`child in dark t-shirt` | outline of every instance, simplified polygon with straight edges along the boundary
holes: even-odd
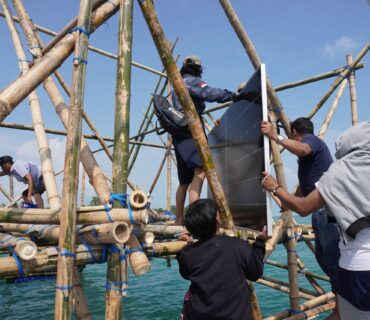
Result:
[[[218,229],[221,220],[217,212],[217,207],[213,200],[201,199],[191,204],[185,217],[185,226],[191,234],[200,240],[190,244],[177,255],[180,273],[183,278],[191,281],[189,289],[185,296],[182,315],[185,320],[225,319],[230,320],[251,319],[251,306],[249,300],[250,292],[247,280],[255,281],[262,276],[263,272],[266,234],[265,232],[259,233],[255,242],[251,248],[247,242],[237,238],[218,234]]]

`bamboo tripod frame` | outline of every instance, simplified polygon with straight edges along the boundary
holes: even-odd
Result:
[[[59,196],[53,187],[55,183],[51,158],[43,159],[49,163],[43,173],[53,173],[47,181],[50,208],[57,210],[60,223],[60,238],[59,247],[66,252],[76,252],[79,264],[94,263],[83,250],[75,248],[76,221],[85,215],[77,211],[77,199],[79,156],[84,166],[80,202],[84,202],[85,176],[89,179],[103,204],[108,203],[111,189],[114,193],[126,193],[128,184],[134,190],[135,185],[127,179],[134,165],[141,146],[155,147],[165,149],[162,162],[149,191],[153,192],[165,162],[167,162],[167,210],[171,209],[171,138],[158,144],[145,143],[143,138],[156,131],[149,129],[153,115],[151,98],[138,133],[133,137],[129,137],[131,65],[141,68],[160,77],[154,92],[164,93],[169,81],[183,99],[184,109],[206,170],[209,184],[219,205],[226,228],[233,229],[233,222],[204,137],[189,96],[181,83],[172,53],[178,39],[170,49],[166,41],[152,2],[148,0],[138,0],[164,65],[164,72],[131,61],[132,15],[133,0],[92,1],[81,0],[79,16],[58,33],[29,22],[20,0],[12,0],[19,17],[13,17],[7,9],[7,0],[0,0],[4,10],[0,15],[5,17],[12,32],[19,60],[26,60],[20,40],[16,36],[14,22],[20,23],[35,57],[32,63],[22,62],[22,70],[27,70],[22,76],[0,92],[0,126],[24,130],[34,130],[36,135],[41,134],[40,154],[49,154],[45,132],[67,135],[67,149],[65,165],[62,203],[58,202]],[[295,253],[297,241],[304,241],[313,252],[311,226],[305,226],[305,230],[297,225],[289,212],[284,212],[274,226],[273,236],[267,244],[267,259],[278,243],[284,243],[288,253],[287,265],[267,260],[268,264],[288,270],[289,283],[266,276],[257,282],[290,295],[290,309],[268,317],[265,319],[302,319],[334,308],[333,293],[325,293],[316,280],[327,281],[328,277],[304,271],[304,264]],[[87,114],[82,110],[84,89],[87,49],[117,60],[117,75],[115,129],[113,138],[103,137]],[[268,92],[270,103],[270,119],[275,123],[278,118],[283,122],[286,135],[290,136],[287,113],[283,112],[276,92],[332,77],[337,77],[323,97],[307,116],[312,118],[339,86],[337,94],[321,128],[319,136],[324,136],[336,110],[341,96],[349,83],[351,101],[352,125],[358,124],[355,71],[364,67],[361,60],[370,48],[368,43],[354,59],[347,55],[347,68],[341,68],[319,75],[273,88],[269,81]],[[34,90],[42,83],[66,128],[65,132],[52,129],[45,129],[40,115],[35,117],[39,129],[19,124],[7,124],[3,121],[26,96],[35,104]],[[71,256],[59,253],[57,283],[59,288],[73,287],[78,289],[69,290],[56,289],[55,319],[71,319],[72,306],[71,294],[78,302],[77,318],[91,318],[79,279]],[[154,256],[171,256],[183,248],[185,243],[174,239],[185,230],[180,228],[158,228],[148,225],[147,229],[137,230],[146,243],[145,252]],[[120,14],[118,54],[114,55],[88,45],[87,34],[91,33],[118,10]],[[228,0],[219,0],[223,9],[255,68],[261,64],[257,51]],[[121,263],[120,258],[124,245],[116,244],[116,250],[110,253],[108,260],[107,280],[116,283],[127,280],[127,264]],[[106,319],[121,319],[123,287],[120,292],[109,287],[106,294]],[[94,158],[93,153],[103,150],[113,163],[112,188]],[[57,69],[74,50],[74,81],[70,89]],[[281,151],[272,140],[271,144],[276,175],[280,185],[286,187]],[[69,109],[50,76],[53,72],[71,100]],[[253,319],[262,319],[253,285],[249,285],[252,291]],[[312,286],[312,291],[298,286],[298,273],[303,274]],[[0,272],[0,277],[17,273],[17,266],[7,259],[8,269]],[[97,139],[103,149],[92,152],[84,139]],[[10,179],[10,192],[1,186],[0,190],[10,202],[14,203],[13,183]],[[44,46],[37,31],[45,32],[55,38]],[[212,112],[228,107],[228,103],[209,109],[205,112],[213,122]],[[240,231],[235,227],[234,232],[252,241],[255,233]],[[81,128],[82,116],[93,134],[83,134]],[[139,242],[132,234],[127,246],[135,249]],[[157,236],[166,237],[175,241],[164,243],[152,240]],[[68,31],[78,26],[87,32],[76,32],[72,35]],[[98,255],[102,255],[103,248],[96,246],[92,249]],[[105,141],[114,142],[113,154]],[[146,260],[141,256],[145,271],[149,268]],[[56,215],[45,208],[42,215]],[[0,210],[0,219],[9,215]],[[115,203],[112,212],[122,206]],[[19,231],[21,220],[13,228]],[[52,56],[53,52],[60,53],[58,57]],[[23,89],[28,81],[33,84]],[[300,298],[308,300],[301,305]],[[94,213],[102,209],[93,208]],[[302,313],[294,315],[291,311]]]

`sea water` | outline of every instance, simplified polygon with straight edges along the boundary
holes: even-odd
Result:
[[[167,260],[160,258],[151,260],[152,271],[140,277],[135,277],[130,271],[128,295],[123,298],[123,319],[132,320],[169,320],[178,319],[181,312],[183,297],[190,283],[180,277],[176,260],[171,260],[171,266],[167,267]],[[55,279],[45,279],[13,284],[7,284],[3,281],[0,282],[0,320],[28,320],[53,319],[54,313],[55,285]],[[104,296],[106,277],[106,264],[88,265],[83,271],[81,276],[90,311],[95,319],[104,319],[105,300]],[[269,288],[259,284],[255,284],[261,310],[264,317],[289,308],[289,296],[285,293]],[[300,242],[297,247],[300,257],[309,271],[323,274],[316,262],[312,253],[304,243]],[[264,275],[288,282],[288,274],[286,270],[266,265]],[[284,247],[280,244],[269,259],[287,264],[287,255]],[[299,285],[308,289],[312,289],[303,276],[299,276]],[[329,285],[325,282],[318,281],[325,290],[330,290]],[[310,220],[297,218],[301,224]],[[317,319],[324,319],[323,314]],[[301,304],[306,300],[301,299]]]

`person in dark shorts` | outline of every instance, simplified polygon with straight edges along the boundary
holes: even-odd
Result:
[[[316,184],[334,161],[325,142],[318,137],[314,135],[314,126],[311,120],[303,117],[294,120],[291,124],[292,139],[284,138],[276,133],[269,122],[262,122],[261,127],[262,133],[279,144],[298,157],[298,175],[299,185],[294,196],[305,197],[316,189]],[[328,217],[326,207],[323,207],[312,213],[312,224],[315,234],[315,253],[317,261],[322,269],[330,278],[333,293],[337,293],[339,270],[339,260],[340,254],[338,246],[339,238],[339,230],[335,219]],[[339,313],[337,307],[328,319],[333,320],[339,319]]]
[[[187,192],[189,189],[189,202],[191,203],[198,199],[200,195],[205,177],[205,173],[203,169],[201,160],[192,138],[185,138],[173,136],[173,144],[177,161],[179,185],[176,194],[176,225],[183,225],[183,220],[184,206]],[[221,103],[238,99],[238,95],[234,92],[224,89],[214,88],[207,85],[201,78],[203,70],[201,61],[199,57],[192,55],[186,57],[181,68],[180,72],[198,113],[201,117],[206,107],[205,102],[216,102]],[[174,108],[182,111],[182,107],[175,93],[172,91],[172,101]],[[203,125],[202,117],[200,118]]]
[[[8,175],[13,176],[19,181],[24,183],[28,185],[27,194],[24,198],[24,202],[28,204],[33,204],[32,195],[34,198],[38,208],[44,208],[43,200],[41,196],[45,191],[45,187],[40,167],[32,163],[27,162],[20,160],[13,161],[13,158],[10,156],[2,156],[0,159],[0,165],[2,169],[0,176]]]
[[[265,243],[267,236],[265,231],[258,233],[257,238],[252,247],[247,242],[237,238],[219,234],[219,228],[221,221],[215,202],[209,199],[199,199],[190,205],[184,219],[185,226],[192,236],[198,238],[197,242],[189,243],[177,256],[180,274],[183,278],[191,281],[189,289],[185,295],[182,313],[182,319],[189,320],[205,320],[209,319],[229,320],[252,319],[251,306],[249,301],[250,291],[247,280],[256,281],[262,276],[264,267]]]

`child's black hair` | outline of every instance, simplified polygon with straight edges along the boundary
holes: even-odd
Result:
[[[184,224],[186,228],[192,235],[201,240],[207,239],[215,235],[217,228],[217,208],[216,204],[213,200],[209,199],[199,199],[190,205],[184,218]]]

